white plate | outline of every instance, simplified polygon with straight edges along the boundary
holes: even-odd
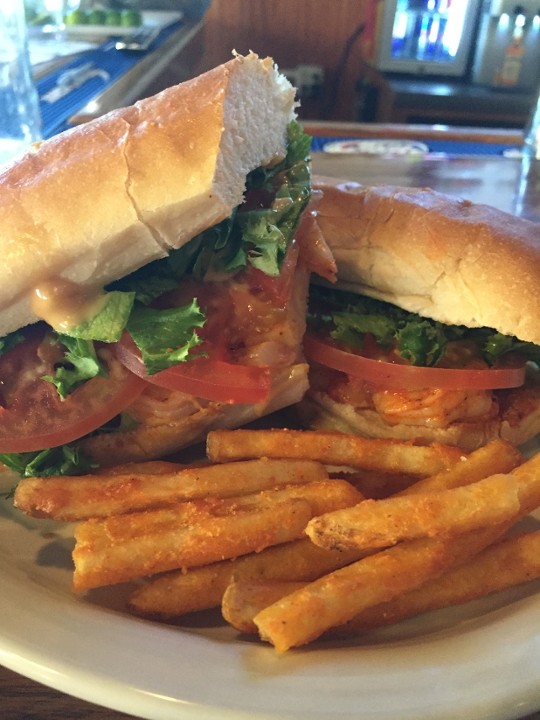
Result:
[[[349,643],[322,643],[278,657],[270,647],[238,636],[209,614],[188,626],[166,626],[129,617],[116,609],[122,591],[103,592],[82,600],[71,593],[71,527],[30,520],[12,509],[10,501],[0,500],[0,664],[51,687],[104,706],[154,720],[337,720],[347,718],[374,720],[509,720],[540,708],[540,587],[538,583],[449,611],[433,613]]]
[[[419,141],[395,140],[373,139],[350,139],[342,141],[333,141],[326,143],[323,147],[324,152],[336,154],[357,154],[386,156],[423,155],[430,152],[427,145]]]

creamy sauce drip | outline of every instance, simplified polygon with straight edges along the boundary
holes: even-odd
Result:
[[[32,297],[32,308],[35,314],[50,325],[57,331],[66,332],[71,328],[91,319],[101,310],[105,303],[105,296],[81,287],[77,284],[63,279],[57,279],[43,282],[35,288]]]

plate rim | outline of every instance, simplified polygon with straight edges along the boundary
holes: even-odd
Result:
[[[498,604],[484,599],[470,615],[473,604],[429,614],[439,620],[425,630],[425,617],[404,622],[387,633],[369,635],[357,642],[335,643],[324,641],[277,656],[271,647],[243,638],[230,628],[179,627],[137,618],[71,593],[71,567],[64,561],[73,541],[70,525],[28,519],[2,499],[0,509],[0,665],[71,696],[147,720],[292,720],[333,720],[357,717],[357,704],[362,701],[362,720],[395,720],[398,700],[401,720],[513,720],[540,709],[540,592],[540,585],[502,597]],[[146,675],[129,663],[143,645],[150,661]],[[215,681],[217,667],[241,697],[235,700]],[[194,664],[177,661],[180,650],[198,659],[205,669],[201,679]],[[159,677],[172,664],[182,674],[180,685],[171,677]],[[329,687],[344,697],[330,706],[323,701]],[[482,687],[465,690],[462,683],[470,678],[471,667]],[[84,636],[83,657],[74,650],[81,641]],[[277,710],[269,711],[269,697],[277,701]],[[510,682],[500,683],[500,676],[510,673]],[[485,695],[496,694],[495,706]],[[207,688],[206,679],[214,680],[215,687]],[[508,638],[512,639],[509,658]],[[118,659],[125,665],[118,669]]]

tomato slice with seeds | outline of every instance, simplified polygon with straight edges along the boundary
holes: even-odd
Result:
[[[304,348],[307,359],[364,380],[377,386],[402,389],[445,388],[460,390],[502,389],[522,386],[525,380],[526,364],[520,364],[515,367],[476,369],[470,369],[414,366],[407,364],[387,362],[346,351],[339,348],[331,341],[308,334],[304,339]]]
[[[146,386],[145,382],[126,369],[111,353],[107,356],[108,376],[92,378],[76,389],[65,399],[60,398],[54,385],[40,378],[45,375],[54,373],[53,362],[43,359],[38,353],[44,335],[32,332],[28,338],[0,358],[0,453],[12,453],[38,451],[72,442],[107,423],[133,402]]]

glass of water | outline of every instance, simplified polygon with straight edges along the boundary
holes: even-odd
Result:
[[[540,160],[540,88],[536,95],[536,99],[531,108],[530,115],[524,130],[524,152],[530,156]]]
[[[23,0],[0,0],[0,167],[20,154],[32,143],[41,138],[41,125],[38,96],[33,82],[28,50],[27,35]]]

